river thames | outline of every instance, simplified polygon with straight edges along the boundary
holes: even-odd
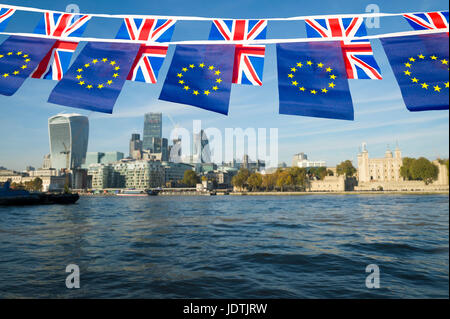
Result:
[[[77,204],[69,206],[0,207],[0,298],[449,298],[449,201],[447,195],[307,195],[303,196],[189,196],[182,197],[158,196],[134,198],[112,197],[81,197]],[[80,289],[68,289],[65,284],[67,264],[77,264],[80,269]],[[368,274],[365,270],[368,264],[376,264],[380,270],[380,289],[368,289],[365,284]]]

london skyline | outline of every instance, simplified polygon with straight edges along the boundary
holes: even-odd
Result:
[[[167,58],[163,65],[156,85],[127,82],[112,115],[99,114],[46,103],[48,95],[56,83],[55,81],[28,79],[14,97],[0,96],[0,103],[3,107],[0,134],[9,138],[0,139],[0,165],[13,169],[21,169],[28,165],[39,167],[45,154],[49,153],[47,122],[48,118],[61,112],[70,113],[76,112],[89,117],[90,125],[90,138],[88,151],[119,151],[127,154],[129,139],[132,133],[143,133],[143,113],[154,112],[163,112],[163,136],[168,136],[173,126],[180,126],[192,131],[192,120],[202,120],[203,128],[216,127],[223,132],[225,128],[279,128],[279,161],[289,163],[294,154],[305,151],[310,158],[325,161],[332,167],[346,158],[356,163],[357,148],[366,141],[369,150],[375,157],[382,156],[388,144],[393,148],[398,141],[404,156],[415,157],[423,156],[432,160],[438,157],[449,157],[449,111],[407,112],[399,89],[380,43],[376,39],[372,44],[384,77],[382,81],[360,80],[350,80],[355,110],[355,122],[279,115],[274,45],[267,46],[262,88],[234,84],[231,96],[229,117],[191,107],[157,100],[173,54],[173,47],[169,48]],[[282,16],[347,12],[364,12],[368,2],[360,1],[338,4],[329,0],[323,4],[320,11],[313,5],[307,3],[297,6],[287,1],[286,6],[274,8],[271,12],[274,16]],[[445,1],[414,1],[393,3],[384,2],[379,4],[381,11],[388,12],[440,10],[449,7]],[[193,1],[188,8],[183,8],[183,15],[195,15],[236,16],[234,5],[224,4],[205,7],[201,1]],[[138,3],[128,5],[127,13],[147,12],[174,15],[181,13],[177,8],[169,4]],[[183,39],[188,31],[191,38],[206,38],[210,27],[207,23],[183,22],[185,27],[175,29],[173,41]],[[113,37],[121,21],[102,22],[94,19],[87,27],[85,36],[100,35]],[[293,22],[287,28],[274,23],[268,30],[270,37],[304,36],[306,32],[301,24]],[[121,3],[100,1],[95,4],[82,0],[76,3],[83,12],[94,12],[100,8],[107,13],[120,13]],[[368,34],[409,30],[408,22],[395,19],[381,19],[380,29],[368,29]],[[26,19],[18,14],[16,19],[9,24],[6,31],[17,32],[33,28],[40,18]],[[247,17],[267,16],[270,1],[263,1],[257,9],[252,5],[242,7],[240,14]],[[49,1],[35,1],[35,6],[63,11],[66,4],[55,4]],[[3,1],[8,4],[27,5],[27,1]],[[76,56],[84,45],[79,46]]]

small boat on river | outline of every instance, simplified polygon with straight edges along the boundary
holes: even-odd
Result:
[[[72,204],[76,202],[79,198],[79,194],[59,193],[53,193],[31,192],[24,190],[16,190],[10,188],[10,183],[6,182],[2,188],[0,188],[0,206],[11,206],[34,205],[64,204]]]

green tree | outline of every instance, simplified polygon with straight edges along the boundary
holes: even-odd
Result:
[[[276,184],[276,174],[274,173],[272,174],[266,174],[262,176],[262,184],[261,186],[265,188],[266,191],[270,190],[274,188]]]
[[[252,191],[254,191],[260,188],[262,184],[263,180],[262,175],[258,173],[254,173],[250,175],[247,181],[248,184]]]
[[[353,176],[356,172],[357,171],[350,160],[345,160],[347,161],[342,162],[336,167],[337,175],[339,176],[344,174],[349,177]]]
[[[330,169],[328,169],[327,172],[327,176],[334,176],[334,172]]]
[[[247,169],[241,168],[238,173],[238,174],[233,177],[232,180],[232,185],[239,188],[243,188],[246,186],[248,178],[249,178],[250,174],[250,173]]]
[[[195,187],[196,185],[200,180],[197,174],[192,170],[187,170],[184,172],[184,176],[181,182],[189,187]]]
[[[414,180],[421,180],[425,182],[425,184],[428,184],[432,182],[437,179],[439,171],[438,167],[431,162],[427,159],[423,157],[420,157],[420,158],[414,161],[411,166],[411,173]]]
[[[402,161],[402,165],[400,169],[400,176],[404,178],[406,180],[411,180],[413,179],[411,171],[411,168],[412,164],[415,160],[414,158],[404,157]]]

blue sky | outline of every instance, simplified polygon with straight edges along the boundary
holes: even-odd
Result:
[[[97,113],[46,103],[55,81],[28,79],[13,97],[0,96],[0,165],[13,169],[23,169],[27,165],[40,166],[44,155],[49,153],[47,119],[60,112],[74,112],[89,115],[90,125],[89,151],[120,151],[127,153],[131,133],[142,133],[144,112],[163,112],[163,135],[168,137],[173,126],[168,116],[178,125],[192,130],[192,120],[202,120],[202,128],[217,127],[224,133],[224,128],[279,128],[279,160],[291,163],[292,155],[299,152],[306,152],[311,159],[324,160],[331,166],[350,158],[356,165],[356,156],[361,142],[367,142],[371,157],[382,157],[388,144],[393,149],[397,141],[404,156],[418,157],[423,156],[433,159],[437,157],[449,157],[449,111],[408,112],[402,100],[400,91],[379,41],[375,40],[371,43],[384,77],[383,81],[349,80],[355,109],[355,122],[284,115],[278,114],[278,100],[275,47],[271,44],[267,47],[262,87],[232,86],[229,117],[189,106],[171,103],[157,100],[173,53],[172,46],[160,72],[159,83],[155,85],[127,82],[116,104],[113,115]],[[448,2],[439,0],[380,1],[376,2],[359,0],[345,1],[327,0],[309,1],[291,0],[274,2],[273,0],[205,1],[196,0],[134,1],[99,0],[57,1],[44,0],[24,1],[14,1],[0,0],[0,3],[65,11],[67,4],[76,3],[84,13],[139,14],[150,14],[239,18],[282,17],[317,14],[362,13],[368,4],[377,4],[382,12],[404,12],[448,10]],[[173,40],[207,39],[211,22],[179,22],[175,29]],[[268,38],[306,37],[304,22],[294,22],[269,22]],[[94,18],[89,24],[84,35],[96,37],[114,37],[122,20]],[[32,32],[40,18],[40,14],[18,12],[11,20],[6,30],[12,32]],[[369,34],[411,30],[409,26],[401,17],[381,18],[380,29],[368,29]],[[0,36],[0,42],[7,37]]]

